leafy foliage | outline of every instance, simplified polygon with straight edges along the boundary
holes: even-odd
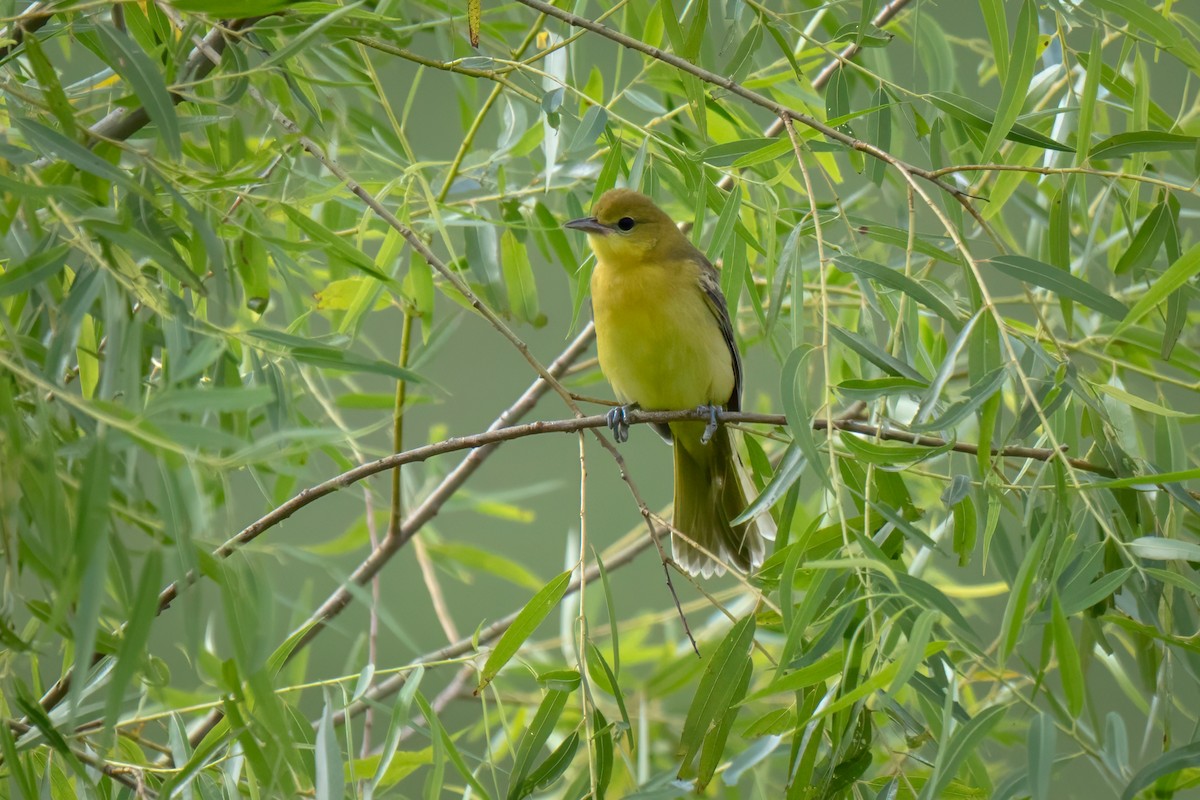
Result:
[[[864,1],[839,4],[633,0],[569,13],[533,0],[513,4],[209,2],[171,3],[34,3],[10,18],[0,45],[4,130],[0,153],[0,529],[6,561],[0,616],[0,792],[5,796],[284,796],[681,797],[702,790],[754,797],[1054,797],[1069,789],[1125,798],[1174,796],[1198,785],[1200,537],[1200,314],[1197,310],[1200,27],[1178,4],[1123,0],[948,4]],[[454,469],[421,451],[319,535],[287,541],[279,523],[390,466],[371,459],[475,430],[462,395],[446,393],[437,376],[527,351],[530,394],[511,401],[480,392],[505,427],[527,413],[553,377],[582,392],[600,380],[594,365],[567,374],[585,350],[588,258],[559,225],[617,184],[654,194],[716,263],[751,369],[746,407],[783,414],[746,437],[746,457],[781,534],[761,571],[695,587],[674,572],[699,659],[666,588],[625,578],[652,543],[644,526],[617,540],[595,509],[616,505],[640,523],[635,504],[594,479],[615,466],[578,428],[584,499],[570,518],[532,514],[527,504],[547,491],[509,461],[515,493],[463,487],[498,444],[472,449]],[[430,525],[441,509],[536,529],[540,542],[582,519],[565,572],[499,540],[481,546]],[[412,554],[430,603],[415,612],[381,591],[379,582]],[[580,335],[561,355],[526,344],[541,330]],[[426,652],[408,632],[413,616],[451,641]],[[492,604],[469,619],[445,594],[472,594]],[[320,647],[336,622],[346,648]],[[371,618],[347,622],[342,610],[366,605]],[[477,361],[446,366],[449,351],[472,353]],[[506,586],[527,602],[495,607]]]

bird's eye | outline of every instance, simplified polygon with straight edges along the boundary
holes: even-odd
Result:
[[[617,227],[622,231],[627,232],[633,229],[635,222],[631,217],[623,217],[617,221]]]

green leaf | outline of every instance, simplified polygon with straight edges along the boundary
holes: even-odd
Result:
[[[928,388],[928,382],[920,381],[904,377],[888,376],[879,378],[865,379],[848,379],[841,382],[835,387],[835,391],[845,399],[870,401],[883,397],[897,395],[918,395]]]
[[[945,91],[941,91],[928,94],[930,102],[936,107],[963,123],[978,130],[990,132],[994,122],[994,111],[987,106],[973,99]],[[1064,152],[1074,152],[1074,148],[1050,138],[1015,121],[1004,137],[1008,140],[1037,147]]]
[[[959,768],[966,759],[976,753],[981,743],[1001,720],[1007,710],[1006,706],[993,706],[978,714],[956,731],[939,751],[932,774],[919,796],[921,800],[932,800],[946,796],[945,791],[957,773]]]
[[[814,466],[822,463],[813,430],[807,398],[807,393],[804,388],[806,379],[802,378],[801,372],[809,356],[815,351],[805,344],[794,349],[785,362],[781,374],[781,396],[785,414],[794,442],[799,448],[805,462]],[[823,469],[816,469],[815,473],[828,489],[832,491],[831,479]],[[798,476],[803,467],[801,462],[793,466],[792,471]]]
[[[896,441],[883,440],[877,442],[858,434],[842,430],[840,434],[840,440],[852,457],[861,462],[891,467],[915,463],[946,453],[954,446],[952,441],[937,447],[932,447]]]
[[[1120,334],[1156,307],[1173,292],[1186,283],[1200,271],[1200,244],[1195,244],[1178,259],[1160,276],[1154,281],[1144,295],[1124,317],[1113,332],[1111,341],[1115,341]]]
[[[334,726],[331,697],[327,689],[323,709],[317,729],[315,743],[315,771],[314,786],[316,800],[332,800],[343,797],[345,782],[341,750],[339,746],[338,734]]]
[[[1037,13],[1033,0],[1024,0],[1020,10],[1016,30],[1012,41],[1006,73],[1003,79],[1003,88],[996,115],[981,152],[981,161],[986,162],[991,160],[1003,139],[1009,138],[1015,122],[1023,106],[1038,54],[1037,39]]]
[[[316,19],[303,25],[297,35],[285,37],[286,44],[269,55],[257,68],[266,69],[282,63],[310,46],[314,39],[320,36],[322,32],[345,16],[354,14],[364,3],[361,1],[334,8],[330,13],[320,13]],[[246,12],[239,12],[235,15],[240,18]]]
[[[501,237],[501,265],[508,296],[508,305],[517,318],[537,326],[544,324],[546,319],[539,309],[538,293],[532,267],[525,247],[516,237],[511,229],[505,229]]]
[[[1060,677],[1067,700],[1067,708],[1073,718],[1078,718],[1083,709],[1085,697],[1084,680],[1079,654],[1072,634],[1057,593],[1053,594],[1052,601],[1052,630],[1055,653],[1057,654]]]
[[[933,626],[940,615],[936,610],[927,608],[920,613],[907,632],[907,642],[894,676],[888,686],[887,693],[893,696],[905,686],[925,657],[925,651],[930,642]]]
[[[1089,159],[1096,160],[1123,158],[1130,155],[1149,152],[1184,151],[1194,151],[1200,143],[1200,137],[1157,131],[1132,131],[1116,134],[1105,139],[1093,146],[1088,155]]]
[[[350,372],[361,372],[379,374],[414,383],[429,383],[422,376],[410,370],[385,361],[368,359],[359,355],[333,347],[321,345],[311,340],[278,331],[267,329],[253,329],[246,332],[252,337],[284,347],[289,355],[299,361],[322,367]]]
[[[60,133],[35,121],[15,116],[10,120],[30,145],[43,154],[49,156],[57,156],[83,171],[141,194],[146,194],[145,189],[131,181],[125,173],[104,159]]]
[[[524,642],[536,629],[563,597],[570,581],[571,570],[567,570],[546,584],[525,606],[517,616],[493,649],[486,662],[480,676],[480,682],[475,691],[479,692],[493,680],[500,670],[516,653]]]
[[[73,109],[60,82],[57,71],[50,62],[42,49],[39,38],[32,32],[27,32],[23,40],[25,52],[47,104],[67,136],[73,139],[78,136],[78,128]]]
[[[1161,778],[1184,770],[1200,767],[1200,741],[1195,741],[1165,753],[1136,773],[1122,794],[1121,800],[1133,800],[1144,789],[1152,785]]]
[[[496,552],[464,543],[443,541],[430,543],[426,545],[431,556],[437,561],[441,560],[454,562],[473,569],[487,572],[521,587],[537,591],[544,585],[541,579],[521,564]]]
[[[994,63],[999,77],[1002,84],[1006,82],[1009,63],[1008,56],[1010,52],[1008,31],[1003,0],[981,0],[980,8],[991,45]]]
[[[732,626],[710,657],[702,674],[683,726],[677,756],[682,761],[681,774],[689,770],[713,723],[737,700],[736,696],[743,670],[749,668],[755,629],[755,614],[749,614]]]
[[[279,206],[291,221],[326,251],[332,264],[343,263],[386,283],[391,283],[390,277],[379,271],[369,257],[321,224],[287,203]]]
[[[151,120],[158,128],[172,158],[177,161],[181,159],[182,149],[179,125],[175,109],[175,103],[165,84],[159,68],[134,40],[122,31],[110,25],[97,25],[94,29],[109,58],[109,64],[129,85]]]
[[[510,786],[507,796],[508,800],[518,800],[531,794],[535,789],[526,779],[534,758],[541,750],[550,736],[572,692],[561,690],[549,690],[542,700],[532,720],[522,736],[515,758]]]
[[[1117,275],[1132,270],[1140,272],[1150,267],[1173,225],[1170,203],[1165,200],[1155,206],[1143,221],[1126,250],[1121,256],[1113,270]]]
[[[1011,588],[1003,618],[1000,637],[1000,663],[1004,663],[1013,651],[1023,629],[1029,596],[1034,579],[1042,565],[1042,554],[1051,536],[1050,531],[1043,530],[1036,534],[1034,542],[1025,555]]]
[[[834,263],[841,269],[866,276],[886,286],[908,295],[949,323],[955,330],[962,326],[961,317],[932,292],[912,278],[897,270],[852,256],[839,256],[834,258]]]
[[[778,467],[774,472],[770,480],[759,495],[730,524],[736,526],[755,518],[775,505],[799,479],[808,463],[799,445],[795,441],[788,446]]]
[[[1068,272],[1032,258],[1016,255],[995,256],[988,262],[1010,277],[1047,289],[1065,298],[1073,300],[1120,321],[1129,311],[1125,305],[1111,296]]]
[[[828,329],[836,338],[848,346],[863,358],[891,375],[908,378],[918,382],[928,383],[924,376],[909,364],[893,357],[880,348],[865,341],[857,334],[851,332],[839,326],[831,324]]]
[[[69,244],[61,244],[33,255],[14,266],[10,263],[0,275],[0,297],[7,297],[25,292],[57,275],[64,267],[71,248]]]
[[[1138,557],[1153,560],[1183,560],[1195,562],[1200,562],[1200,544],[1193,542],[1150,536],[1144,536],[1135,539],[1128,544],[1132,554]]]
[[[579,731],[572,731],[538,767],[531,772],[525,780],[521,792],[517,797],[524,797],[548,787],[562,775],[570,765],[577,751],[579,742]]]

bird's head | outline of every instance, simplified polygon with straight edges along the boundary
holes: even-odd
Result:
[[[564,226],[587,233],[590,245],[599,260],[615,264],[635,263],[664,252],[686,239],[667,214],[657,207],[649,197],[630,189],[612,189],[603,194],[593,206],[593,216],[568,221]]]

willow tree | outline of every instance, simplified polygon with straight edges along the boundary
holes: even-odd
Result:
[[[1200,487],[1197,145],[1200,24],[1178,3],[1145,0],[795,3],[779,9],[752,0],[579,2],[81,2],[8,3],[0,53],[3,141],[0,174],[0,527],[3,549],[1,789],[9,797],[685,796],[696,790],[745,798],[1169,796],[1198,784]],[[780,532],[761,570],[696,581],[670,560],[669,456],[642,424],[695,411],[634,415],[633,442],[616,449],[602,429],[608,391],[590,355],[587,248],[559,227],[614,185],[650,193],[717,265],[747,369],[744,411],[732,415],[757,492],[752,511],[772,514]]]

